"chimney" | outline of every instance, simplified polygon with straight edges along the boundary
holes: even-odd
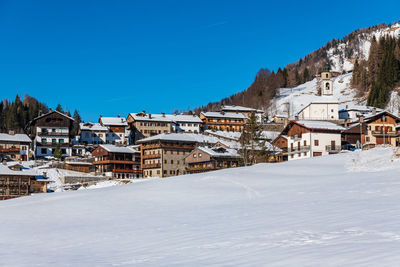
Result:
[[[148,114],[149,118],[150,120],[151,118],[151,114]]]
[[[47,172],[43,172],[42,174],[44,178],[47,178]]]
[[[7,162],[4,158],[2,162],[3,165],[7,165]]]
[[[15,131],[11,130],[9,130],[9,135],[15,135]]]
[[[372,115],[376,115],[376,109],[375,106],[372,110]]]
[[[120,115],[116,116],[119,118],[120,118]]]
[[[359,118],[359,122],[362,123],[364,122],[364,117],[362,114]]]
[[[165,113],[162,113],[162,117],[166,118],[165,117]]]

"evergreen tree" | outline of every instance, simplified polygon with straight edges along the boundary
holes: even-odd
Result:
[[[61,159],[62,155],[62,151],[60,146],[58,143],[55,149],[54,150],[54,154],[53,152],[55,158]]]
[[[79,126],[81,122],[82,122],[81,117],[77,109],[76,111],[75,109],[73,117],[74,120],[73,125],[72,133],[75,137],[78,134],[79,130]]]
[[[55,110],[59,112],[64,113],[64,111],[61,105],[59,104],[58,104]]]
[[[261,124],[257,121],[257,117],[255,113],[251,113],[251,114],[242,130],[240,141],[241,146],[240,153],[242,156],[244,165],[248,166],[249,165],[253,165],[255,162],[257,154],[257,150],[260,149],[260,138],[262,130]]]

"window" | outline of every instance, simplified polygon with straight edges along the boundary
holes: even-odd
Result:
[[[319,140],[314,140],[314,144],[315,146],[319,146]]]
[[[62,154],[66,154],[66,149],[61,149]]]
[[[330,84],[327,82],[325,85],[326,90],[330,90]]]
[[[370,142],[370,137],[367,136],[366,138],[366,142]]]
[[[328,74],[324,75],[327,77],[325,78],[329,78],[329,75]]]
[[[304,156],[307,156],[307,152],[304,152]]]
[[[193,154],[193,158],[196,158],[197,156],[197,154]]]
[[[331,108],[331,112],[334,112],[333,108],[332,110]]]
[[[167,160],[164,160],[164,163],[167,164]]]
[[[42,143],[46,143],[47,139],[46,141],[46,138],[42,138]]]
[[[202,153],[199,153],[199,158],[203,157],[202,156]]]
[[[171,162],[172,165],[174,163],[172,159]]]
[[[64,143],[64,139],[59,139],[59,143]]]
[[[56,139],[52,139],[52,143],[56,143],[57,140]]]
[[[305,143],[307,143],[305,139],[304,142],[304,146],[308,145]]]
[[[294,154],[293,155],[292,153],[291,158],[294,158]]]

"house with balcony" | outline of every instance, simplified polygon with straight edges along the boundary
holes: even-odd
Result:
[[[221,110],[222,111],[226,113],[240,113],[244,115],[247,119],[251,117],[249,116],[253,113],[256,115],[258,124],[259,123],[263,123],[263,117],[265,113],[263,110],[260,110],[252,108],[234,105],[226,105],[222,107]]]
[[[228,148],[222,146],[206,147],[199,146],[186,156],[185,156],[184,160],[186,167],[186,172],[191,174],[194,173],[198,173],[216,170],[236,167],[240,166],[240,161],[241,157],[238,153],[237,150]]]
[[[221,140],[215,137],[201,134],[187,133],[169,133],[165,134],[162,134],[139,140],[138,142],[141,146],[141,154],[143,174],[144,177],[166,177],[187,174],[184,159],[197,145],[208,146],[212,146]]]
[[[92,153],[93,158],[94,156],[94,160],[92,163],[95,167],[96,173],[105,175],[111,179],[129,179],[138,178],[142,177],[142,171],[140,167],[140,152],[131,147],[126,147],[118,145],[106,144],[100,144]]]
[[[99,123],[92,123],[88,122],[86,123],[80,123],[79,128],[79,143],[86,145],[91,145],[106,144],[107,142],[107,137],[109,133],[109,128],[105,126],[103,126]]]
[[[127,122],[129,123],[129,128],[131,131],[131,141],[135,143],[141,139],[146,138],[160,134],[165,133],[183,132],[190,133],[200,133],[202,124],[202,120],[198,116],[194,115],[172,114],[149,114],[144,111],[139,113],[130,113],[127,118]]]
[[[359,116],[357,122],[353,122],[351,126],[342,132],[342,139],[345,144],[353,144],[351,145],[361,144],[362,147],[373,147],[377,145],[386,145],[397,146],[399,143],[399,131],[396,130],[397,124],[400,123],[400,118],[386,111],[383,111],[378,113],[374,112],[367,116]]]
[[[109,144],[122,144],[126,145],[129,144],[129,131],[127,131],[127,128],[128,124],[125,119],[119,115],[116,117],[106,117],[100,116],[99,120],[99,124],[104,127],[108,128],[109,131],[107,133],[105,137],[106,143]]]
[[[334,123],[326,121],[290,121],[289,123],[282,132],[282,135],[287,136],[287,141],[288,147],[287,152],[289,160],[301,159],[338,153],[341,151],[341,131],[346,129]]]
[[[274,153],[272,160],[275,162],[280,162],[289,160],[288,159],[288,137],[285,135],[280,134],[280,135],[273,140],[272,143],[273,146],[278,148],[281,150]]]
[[[12,134],[0,133],[0,163],[3,159],[7,160],[18,161],[27,161],[29,158],[29,152],[32,141],[26,134]]]
[[[233,132],[238,131],[242,131],[247,117],[241,113],[237,113],[227,112],[222,111],[220,112],[200,112],[200,118],[203,122],[205,130],[206,129],[212,130],[229,131]]]
[[[72,128],[74,119],[60,112],[51,110],[46,114],[42,115],[35,118],[29,122],[27,127],[30,137],[33,141],[33,145],[36,157],[40,158],[41,157],[54,156],[54,152],[57,146],[59,146],[62,152],[62,157],[71,156],[72,152],[72,141],[73,137],[71,133]]]
[[[8,166],[5,162],[0,164],[0,200],[4,200],[18,197],[31,195],[33,193],[47,193],[47,184],[50,182],[46,178],[40,175],[31,169],[25,168],[21,165],[12,165]]]

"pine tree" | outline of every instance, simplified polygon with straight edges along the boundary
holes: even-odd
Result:
[[[58,143],[55,149],[54,150],[54,154],[53,152],[55,158],[61,159],[62,155],[62,151],[59,144]]]
[[[79,130],[79,126],[81,122],[82,122],[81,117],[77,109],[76,111],[75,109],[73,117],[74,120],[73,125],[72,133],[75,137],[78,134]]]
[[[64,113],[64,111],[61,105],[59,104],[58,104],[55,110],[59,112]]]
[[[243,161],[246,166],[254,164],[257,156],[257,151],[260,147],[260,138],[262,130],[261,124],[257,121],[257,117],[255,113],[251,113],[251,114],[243,128],[240,139],[241,148],[239,153],[242,155]]]

